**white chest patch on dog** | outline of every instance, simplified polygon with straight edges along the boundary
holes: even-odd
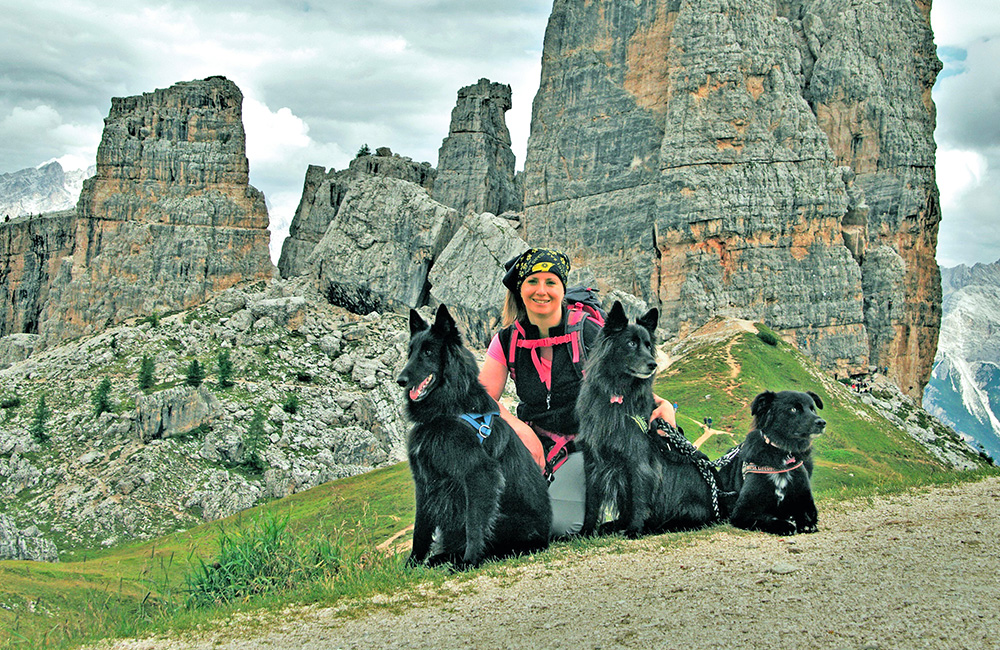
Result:
[[[785,495],[785,491],[791,480],[787,473],[777,473],[768,475],[775,487],[775,495],[779,503],[782,501]]]

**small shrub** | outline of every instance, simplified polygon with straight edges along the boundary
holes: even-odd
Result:
[[[371,151],[369,145],[365,142],[359,149],[356,154],[356,158],[359,158],[363,156],[371,156]]]
[[[234,385],[233,377],[234,369],[229,350],[221,350],[217,357],[217,375],[219,387],[228,388]]]
[[[778,340],[776,336],[772,332],[765,330],[760,330],[757,334],[758,338],[766,344],[770,346],[777,346]]]
[[[110,401],[111,383],[109,379],[105,376],[91,395],[91,402],[94,408],[94,417],[100,417],[103,413],[112,411],[112,407]]]
[[[300,370],[295,372],[295,377],[298,382],[305,383],[311,383],[313,379],[313,375],[306,371]]]
[[[8,410],[18,408],[22,403],[22,399],[16,394],[12,395],[7,395],[0,399],[0,409]]]
[[[185,373],[185,384],[192,387],[199,387],[203,382],[205,378],[205,372],[204,368],[197,359],[193,359],[188,366]]]
[[[282,405],[282,409],[287,413],[292,414],[296,414],[298,410],[299,406],[299,400],[297,394],[293,393],[288,395],[286,399]]]
[[[44,393],[40,397],[33,415],[32,420],[29,426],[29,432],[32,437],[37,443],[42,444],[48,442],[51,437],[46,428],[47,422],[51,415],[51,411],[47,406]]]
[[[160,314],[155,311],[149,315],[143,318],[139,322],[140,324],[144,323],[148,323],[154,328],[158,327],[160,323]]]

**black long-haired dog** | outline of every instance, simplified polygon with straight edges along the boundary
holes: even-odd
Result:
[[[813,468],[812,449],[813,439],[824,432],[827,423],[815,411],[824,407],[821,398],[813,392],[784,391],[778,392],[765,391],[756,396],[751,405],[753,427],[744,441],[721,460],[719,472],[724,489],[738,493],[730,515],[730,522],[736,527],[749,530],[760,530],[779,535],[813,532],[817,530],[818,515],[811,491],[811,476]]]
[[[547,547],[552,517],[545,480],[539,468],[509,425],[498,414],[497,405],[478,380],[477,366],[471,353],[462,346],[460,334],[445,305],[438,308],[434,324],[429,327],[416,311],[410,310],[410,339],[408,361],[397,380],[407,391],[407,412],[414,425],[408,440],[409,464],[415,484],[416,510],[412,552],[407,563],[452,564],[457,567],[474,566],[485,560],[531,552]],[[428,560],[433,542],[436,550]]]
[[[654,308],[630,325],[620,302],[616,302],[610,310],[603,329],[588,360],[576,407],[580,425],[577,439],[584,452],[586,483],[585,517],[582,534],[593,534],[609,507],[615,519],[602,529],[634,536],[642,534],[700,527],[716,519],[711,487],[695,462],[695,457],[708,461],[675,431],[671,439],[658,435],[656,426],[650,428],[647,423],[654,408],[652,385],[657,365],[654,354],[654,335],[659,313]]]

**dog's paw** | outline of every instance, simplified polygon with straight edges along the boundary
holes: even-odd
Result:
[[[794,535],[799,531],[794,520],[790,518],[786,519],[772,518],[759,524],[760,529],[771,534],[782,536],[789,536]]]
[[[798,526],[798,532],[807,534],[810,533],[814,533],[818,531],[817,523],[814,521],[809,523],[804,523]]]

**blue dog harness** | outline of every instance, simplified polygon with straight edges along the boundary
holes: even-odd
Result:
[[[477,413],[471,413],[461,414],[457,417],[474,430],[481,445],[489,437],[492,431],[493,418],[499,416],[499,411],[497,410],[481,414]]]

